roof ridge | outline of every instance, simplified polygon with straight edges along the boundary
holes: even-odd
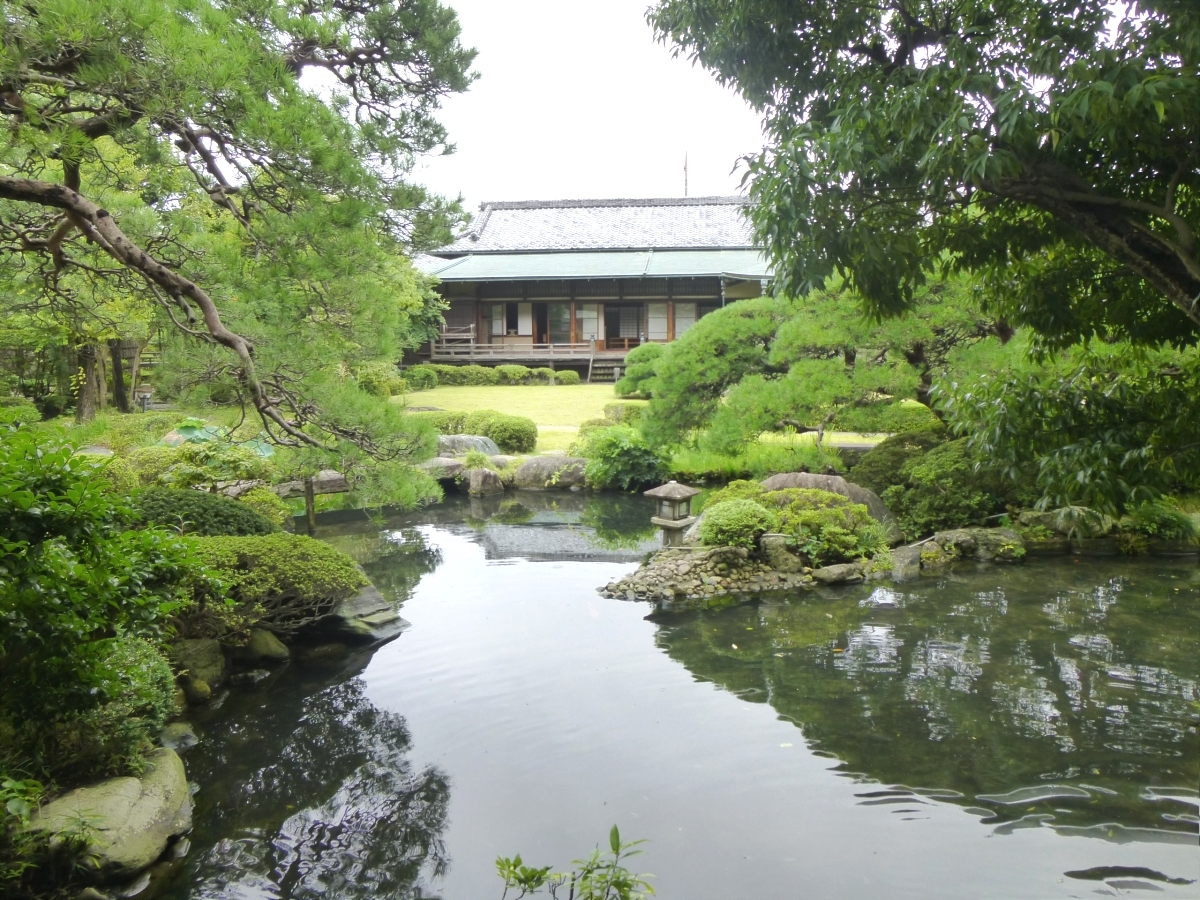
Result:
[[[748,198],[740,195],[714,195],[701,197],[645,198],[569,199],[564,200],[486,201],[480,204],[480,210],[505,209],[537,209],[603,207],[697,206],[718,205],[748,205]]]

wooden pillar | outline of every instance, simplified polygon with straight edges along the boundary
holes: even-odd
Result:
[[[310,536],[315,534],[316,530],[315,507],[315,496],[313,478],[311,476],[304,478],[304,488],[305,510],[307,529]]]
[[[673,299],[668,299],[667,304],[667,341],[672,343],[675,339],[675,308]]]
[[[573,298],[570,302],[570,337],[569,342],[573,344],[579,343],[579,339],[577,313],[577,303]]]

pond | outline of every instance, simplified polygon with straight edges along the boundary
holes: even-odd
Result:
[[[754,898],[1200,896],[1197,807],[1200,772],[1200,568],[1164,560],[1050,561],[964,571],[898,586],[863,586],[784,595],[720,609],[663,615],[647,603],[600,599],[594,589],[631,570],[654,540],[642,500],[558,494],[471,504],[464,500],[374,524],[360,517],[324,526],[320,536],[355,556],[413,627],[377,652],[347,656],[328,666],[293,664],[252,692],[235,693],[195,722],[204,742],[187,756],[189,775],[199,786],[192,850],[166,895],[176,898],[500,898],[494,858],[520,852],[527,863],[565,867],[603,840],[615,822],[625,838],[648,839],[633,868],[650,873],[663,900]]]

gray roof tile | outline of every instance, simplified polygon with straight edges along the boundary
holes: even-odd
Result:
[[[482,203],[481,212],[464,235],[436,254],[572,250],[652,249],[747,249],[755,247],[750,226],[743,214],[745,198],[736,197],[498,202]]]

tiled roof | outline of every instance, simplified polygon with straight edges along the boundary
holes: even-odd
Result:
[[[689,198],[492,202],[482,204],[480,213],[465,234],[436,255],[471,253],[635,249],[749,249],[755,247],[749,223],[743,215],[744,197],[693,197]]]

